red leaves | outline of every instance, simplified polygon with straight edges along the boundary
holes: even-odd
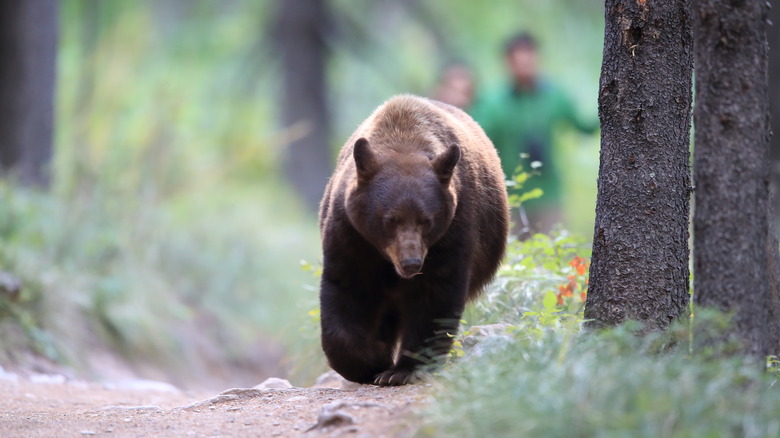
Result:
[[[590,263],[587,259],[583,258],[584,257],[575,256],[573,260],[568,264],[576,269],[577,275],[582,276],[585,274],[589,267]]]
[[[590,262],[583,257],[575,256],[569,264],[574,270],[575,274],[568,275],[566,283],[559,285],[559,291],[556,295],[558,306],[562,306],[566,303],[565,298],[573,298],[575,293],[579,291],[578,297],[581,302],[585,301],[587,296],[588,280],[588,273]]]

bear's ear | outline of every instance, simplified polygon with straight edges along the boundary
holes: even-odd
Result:
[[[452,144],[446,151],[433,159],[432,166],[438,177],[439,181],[443,184],[448,184],[452,176],[454,169],[458,162],[461,156],[461,150],[458,144]]]
[[[378,166],[377,160],[375,155],[371,149],[367,139],[361,137],[355,142],[353,149],[353,155],[355,162],[359,179],[359,181],[364,182],[368,181],[376,173]]]

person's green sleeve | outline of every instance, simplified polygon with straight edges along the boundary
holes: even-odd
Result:
[[[564,119],[580,132],[590,134],[596,132],[599,127],[598,121],[587,121],[579,116],[572,103],[564,93],[559,93],[559,107]]]
[[[494,128],[492,118],[490,115],[490,104],[486,100],[482,99],[476,102],[469,111],[469,113],[472,117],[482,128],[488,136],[488,137],[492,139],[491,135],[494,133]]]

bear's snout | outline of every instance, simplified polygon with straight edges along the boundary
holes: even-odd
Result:
[[[404,276],[410,277],[414,275],[419,273],[422,267],[423,261],[418,258],[409,258],[401,261],[401,266]]]
[[[393,264],[398,275],[403,278],[408,279],[421,273],[421,271],[427,251],[423,242],[420,227],[402,227],[396,234],[395,238],[386,250],[386,252]]]

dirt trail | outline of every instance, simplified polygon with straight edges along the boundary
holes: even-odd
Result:
[[[237,389],[225,391],[221,395],[206,393],[182,392],[166,384],[140,381],[105,384],[69,381],[61,376],[40,376],[31,378],[17,377],[0,380],[0,437],[190,437],[407,437],[413,434],[419,423],[414,414],[426,403],[427,387],[420,385],[392,388],[345,384],[342,388],[285,388]]]

